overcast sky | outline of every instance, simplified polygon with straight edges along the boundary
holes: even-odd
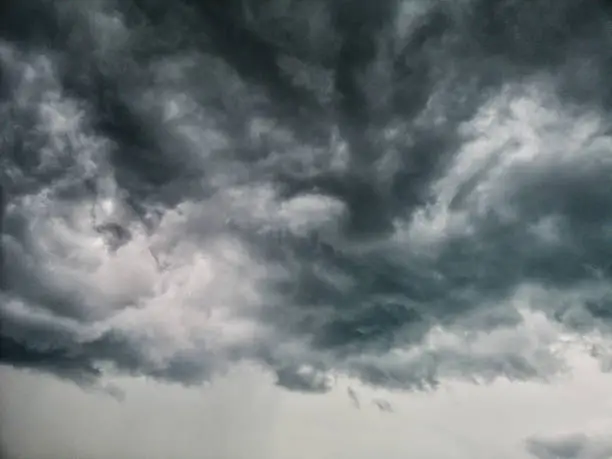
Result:
[[[173,457],[262,458],[480,457],[606,459],[611,457],[612,281],[612,9],[608,2],[592,0],[378,0],[228,0],[224,2],[197,0],[31,0],[7,3],[0,10],[0,181],[3,190],[0,355],[3,448],[10,459]]]
[[[87,391],[52,377],[3,368],[0,372],[4,443],[10,458],[48,458],[77,457],[85,459],[116,457],[143,458],[259,458],[266,459],[289,458],[368,458],[384,456],[390,459],[412,457],[463,458],[564,458],[605,459],[612,454],[610,438],[612,401],[610,390],[612,376],[601,374],[593,360],[575,356],[575,377],[552,384],[500,382],[486,387],[460,383],[449,384],[434,393],[392,393],[364,388],[344,381],[326,396],[298,394],[274,387],[271,378],[249,368],[240,368],[208,387],[186,388],[138,378],[119,378],[112,381],[124,391],[124,398],[118,401],[103,393]],[[394,412],[382,412],[374,403],[380,400],[388,401]],[[575,447],[579,434],[586,435],[587,446]],[[359,401],[359,409],[347,394],[350,386]]]

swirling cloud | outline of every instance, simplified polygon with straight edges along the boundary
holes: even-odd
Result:
[[[488,381],[498,377],[547,378],[564,369],[563,343],[569,338],[591,346],[605,363],[611,322],[612,188],[612,135],[609,113],[612,92],[604,79],[611,69],[609,11],[596,1],[561,1],[549,12],[545,1],[377,2],[353,1],[342,7],[322,2],[267,2],[248,8],[233,0],[222,7],[188,0],[167,6],[152,0],[80,3],[39,0],[11,6],[2,18],[2,98],[3,282],[0,304],[2,360],[12,365],[34,367],[87,382],[108,371],[124,371],[195,385],[243,361],[256,362],[276,374],[280,386],[325,393],[339,374],[371,384],[404,389],[432,388],[444,377]]]

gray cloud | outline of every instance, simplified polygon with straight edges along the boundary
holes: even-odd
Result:
[[[569,435],[563,435],[553,438],[533,438],[528,440],[527,445],[528,451],[535,457],[539,459],[606,459],[612,456],[612,442],[608,436],[591,436],[584,434],[571,434]]]
[[[361,405],[359,397],[357,393],[352,387],[348,387],[347,390],[347,394],[352,404],[355,408],[360,409]]]
[[[2,323],[3,362],[94,379],[107,368],[193,384],[223,372],[241,360],[255,361],[276,373],[279,385],[298,390],[327,392],[338,373],[372,384],[405,389],[435,388],[442,376],[488,381],[500,376],[519,379],[546,378],[565,368],[559,339],[563,333],[608,336],[612,318],[610,282],[612,179],[608,75],[611,58],[609,11],[597,1],[523,2],[506,1],[418,2],[264,2],[256,8],[234,0],[222,7],[188,0],[172,5],[150,0],[126,2],[96,1],[85,9],[79,4],[38,0],[10,7],[3,17],[0,50],[2,101],[1,171],[4,193]]]
[[[378,409],[382,412],[391,413],[393,412],[393,408],[391,404],[387,400],[381,399],[375,399],[373,402]]]

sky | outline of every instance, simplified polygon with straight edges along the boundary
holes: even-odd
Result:
[[[2,264],[0,283],[0,447],[9,459],[98,458],[356,458],[387,457],[601,459],[612,458],[612,285],[612,97],[612,6],[596,0],[379,0],[164,1],[160,0],[32,0],[2,4],[0,11],[0,153]]]
[[[206,387],[187,388],[134,378],[114,378],[113,382],[124,391],[124,399],[114,399],[101,391],[84,391],[75,385],[25,371],[1,369],[0,407],[9,414],[3,420],[3,434],[8,457],[25,458],[35,457],[48,458],[75,457],[91,459],[114,457],[139,458],[284,458],[358,458],[387,457],[392,459],[410,457],[471,458],[608,458],[612,451],[610,440],[612,397],[609,389],[612,377],[601,374],[595,362],[575,355],[575,376],[550,384],[500,382],[485,386],[462,383],[451,383],[433,393],[399,393],[362,387],[354,381],[344,381],[326,395],[302,394],[275,389],[271,378],[252,368],[242,367]],[[394,412],[381,411],[374,403],[380,400],[388,401]],[[348,395],[348,387],[357,395],[358,409]],[[555,449],[568,451],[555,456]]]

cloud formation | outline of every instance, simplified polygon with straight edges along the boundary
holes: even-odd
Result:
[[[535,457],[539,459],[606,459],[612,456],[612,441],[609,436],[592,436],[584,434],[571,434],[548,438],[542,438],[536,437],[527,441],[527,450]]]
[[[2,360],[11,365],[33,367],[81,380],[93,380],[110,369],[192,384],[209,379],[241,361],[253,361],[276,373],[279,386],[325,393],[339,374],[371,384],[401,389],[432,389],[444,376],[486,382],[500,376],[520,379],[547,378],[564,369],[563,343],[569,338],[590,345],[603,362],[610,358],[612,226],[612,132],[609,114],[612,93],[605,76],[612,71],[612,41],[609,8],[598,1],[521,2],[507,0],[340,2],[210,2],[186,0],[172,4],[152,0],[73,2],[37,0],[10,6],[0,20],[1,105],[0,168],[4,194],[2,234],[3,280],[0,302]]]

